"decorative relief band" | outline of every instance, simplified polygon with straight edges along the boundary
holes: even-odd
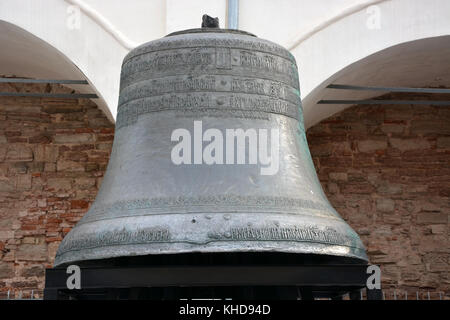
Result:
[[[188,118],[198,119],[200,113],[202,117],[230,118],[264,120],[268,121],[270,113],[258,111],[250,110],[246,110],[232,109],[228,110],[207,108],[200,108],[197,110],[183,110],[183,117]]]
[[[182,213],[188,208],[215,207],[215,211],[220,211],[220,208],[228,208],[233,207],[233,210],[245,212],[252,211],[256,208],[261,212],[278,210],[280,211],[293,210],[312,209],[326,211],[334,210],[331,207],[311,200],[294,198],[265,196],[264,197],[256,196],[222,195],[213,195],[209,196],[189,197],[166,197],[146,199],[140,199],[125,201],[120,201],[109,204],[98,204],[94,203],[89,211],[89,214],[85,215],[79,223],[81,224],[92,221],[102,219],[104,216],[110,218],[115,217],[126,216],[129,210],[147,209],[157,213],[161,210],[175,212],[178,208]]]
[[[127,56],[123,65],[121,77],[121,91],[116,126],[116,130],[135,123],[140,115],[167,110],[174,110],[182,116],[190,117],[203,116],[268,120],[270,113],[284,115],[298,120],[301,107],[300,95],[298,93],[298,77],[295,62],[291,54],[278,45],[262,40],[258,41],[254,39],[250,41],[226,37],[208,35],[196,37],[184,37],[181,41],[174,38],[157,41],[146,47],[133,50],[132,55]]]
[[[237,117],[241,117],[261,119],[261,113],[270,113],[282,115],[298,120],[301,111],[298,105],[279,99],[266,96],[242,94],[214,95],[207,93],[194,93],[190,94],[168,94],[140,99],[133,100],[121,106],[118,110],[116,122],[116,130],[135,123],[139,116],[153,112],[167,111],[172,110],[187,116],[195,115],[199,117],[204,117],[206,111],[215,111],[209,116],[224,117],[234,117],[235,112]]]
[[[94,248],[102,246],[106,246],[126,244],[138,244],[160,242],[166,242],[170,240],[170,234],[168,229],[149,228],[139,229],[140,230],[130,231],[125,229],[119,230],[107,231],[96,233],[92,233],[85,235],[78,235],[75,237],[66,237],[59,247],[58,249],[57,256],[69,251],[84,249]]]
[[[182,72],[166,72],[168,73],[145,71],[136,73],[128,76],[122,75],[120,86],[120,92],[121,92],[128,87],[137,83],[161,79],[164,78],[178,77],[182,79],[186,79],[189,77],[196,77],[215,76],[217,80],[221,80],[220,77],[228,78],[231,77],[238,77],[246,79],[258,79],[272,81],[281,83],[288,87],[292,88],[295,91],[299,91],[298,79],[292,78],[285,74],[281,74],[266,72],[252,72],[250,71],[246,72],[243,68],[234,72],[230,72],[230,70],[222,69],[213,69],[202,71],[195,70],[191,71],[186,70]]]
[[[315,226],[301,226],[301,228],[296,226],[294,227],[267,227],[259,228],[243,227],[231,228],[229,232],[219,236],[220,239],[225,239],[237,241],[268,241],[272,240],[275,241],[279,240],[296,241],[307,241],[352,246],[355,241],[356,240],[349,235],[340,234],[335,228],[327,227],[324,231]]]
[[[210,65],[215,67],[215,51],[211,48],[197,48],[193,49],[183,49],[171,51],[150,53],[147,55],[137,57],[133,63],[126,64],[122,68],[122,74],[127,75],[147,70],[155,72],[160,71],[165,71],[179,68],[181,66],[187,66]]]
[[[256,77],[265,77],[284,82],[294,88],[298,89],[298,78],[296,66],[288,60],[273,55],[236,49],[231,49],[230,52],[216,48],[197,48],[193,49],[183,49],[164,52],[153,52],[137,57],[133,63],[129,63],[123,66],[121,76],[121,89],[122,89],[136,82],[167,76],[178,75],[220,74],[227,75],[253,75]]]
[[[295,63],[295,59],[289,51],[278,45],[267,41],[252,37],[251,39],[246,40],[235,38],[234,39],[227,36],[227,38],[215,37],[206,37],[202,38],[197,35],[194,37],[183,37],[183,39],[165,38],[153,42],[149,45],[134,49],[133,51],[128,54],[124,60],[124,65],[131,62],[138,57],[145,54],[156,51],[176,49],[192,47],[215,47],[242,48],[243,50],[258,51],[262,53],[266,53],[276,55]]]
[[[120,91],[121,97],[124,96],[130,99],[130,100],[140,96],[161,95],[159,94],[192,91],[211,91],[216,90],[216,80],[218,77],[210,75],[202,76],[185,76],[167,77],[159,79],[153,79],[141,81],[124,88]],[[119,105],[124,102],[119,101]]]
[[[283,74],[287,74],[291,75],[292,71],[291,64],[279,59],[278,57],[271,55],[262,55],[254,52],[244,51],[239,51],[239,59],[235,59],[240,62],[239,64],[240,66],[253,69],[257,69],[279,73]]]
[[[358,242],[358,238],[356,234],[343,234],[331,227],[327,227],[323,230],[315,226],[292,227],[264,227],[260,228],[242,227],[231,228],[228,232],[220,233],[208,232],[207,236],[210,240],[204,239],[193,240],[173,239],[168,229],[146,228],[133,231],[125,230],[114,230],[95,233],[91,233],[70,238],[66,237],[59,247],[56,255],[56,259],[67,252],[110,246],[151,244],[160,243],[185,243],[206,244],[212,241],[287,241],[320,243],[352,247],[358,249],[363,249],[356,246]]]
[[[175,76],[138,82],[122,89],[120,93],[119,106],[136,99],[160,95],[168,93],[183,93],[203,91],[208,91],[212,94],[222,92],[255,94],[267,96],[284,100],[301,106],[301,101],[300,96],[297,90],[278,81],[264,79],[229,76],[207,75],[201,76]]]
[[[266,97],[259,95],[231,95],[229,99],[229,105],[231,109],[244,110],[250,110],[271,113],[283,115],[299,120],[298,111],[298,106],[292,103],[279,99],[275,99]]]

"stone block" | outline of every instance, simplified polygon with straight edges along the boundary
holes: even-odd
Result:
[[[330,172],[329,174],[329,178],[334,181],[346,181],[348,180],[348,176],[346,172]]]
[[[16,177],[5,177],[1,179],[0,180],[0,192],[10,192],[14,191],[16,187],[16,183],[17,179]]]
[[[412,117],[412,110],[411,106],[405,105],[398,105],[390,107],[389,106],[385,108],[385,120],[388,121],[401,121],[410,120]]]
[[[376,200],[376,209],[382,212],[393,212],[395,207],[395,202],[391,199],[381,198]]]
[[[71,208],[74,209],[84,209],[89,207],[89,203],[87,201],[81,200],[72,200],[71,203]]]
[[[413,120],[411,123],[410,132],[413,134],[439,134],[450,135],[450,127],[448,123],[444,120],[437,121],[425,120]]]
[[[403,132],[405,128],[405,125],[396,123],[384,123],[381,127],[381,131],[385,133],[393,133],[398,134]]]
[[[432,234],[443,234],[447,233],[448,235],[449,227],[447,225],[443,224],[439,224],[435,225],[431,225],[431,230]]]
[[[44,171],[47,172],[55,172],[56,170],[56,164],[54,163],[50,163],[46,162],[45,164]]]
[[[31,174],[21,174],[17,176],[17,190],[31,190],[32,180]]]
[[[95,140],[94,135],[89,133],[80,133],[76,134],[58,134],[54,136],[54,142],[60,144],[74,144],[93,143]]]
[[[328,183],[327,188],[328,186],[328,191],[333,194],[335,194],[339,192],[339,188],[337,184],[333,182],[329,182],[331,183]]]
[[[0,162],[1,162],[5,161],[5,159],[7,151],[7,145],[0,145]]]
[[[419,150],[423,150],[428,149],[432,146],[431,145],[429,141],[425,139],[402,139],[392,138],[388,141],[390,141],[391,146],[398,149],[402,151]]]
[[[47,162],[54,162],[58,159],[59,153],[58,147],[53,145],[39,145],[35,146],[35,159],[36,161]]]
[[[400,225],[402,222],[402,216],[398,214],[391,213],[387,213],[383,215],[383,220],[386,224],[391,225]]]
[[[8,145],[8,148],[6,154],[5,161],[10,162],[20,162],[18,161],[24,162],[33,161],[33,154],[31,148],[28,147],[23,145],[17,144],[10,144],[12,145]]]
[[[402,187],[401,185],[387,182],[383,182],[382,184],[381,182],[377,188],[377,192],[381,194],[390,194],[388,195],[401,194],[402,192]]]
[[[23,277],[43,277],[45,274],[45,267],[42,265],[33,265],[35,266],[26,267],[21,270],[20,275]]]
[[[61,171],[78,172],[83,172],[85,169],[84,163],[80,162],[73,161],[67,160],[58,160],[57,163],[57,171]]]
[[[76,104],[76,100],[74,99],[67,99],[67,104],[60,104],[62,103],[53,104],[50,102],[43,102],[47,104],[43,106],[43,112],[50,114],[65,113],[74,113],[79,112],[83,110],[83,107]]]
[[[450,137],[438,137],[436,142],[437,148],[450,148]]]
[[[387,141],[381,140],[361,140],[363,141],[358,141],[357,146],[358,144],[358,149],[359,151],[364,153],[373,152],[378,150],[382,150],[387,148]]]
[[[47,248],[46,244],[23,244],[18,247],[16,254],[16,260],[31,261],[46,261],[47,259]]]
[[[49,243],[47,247],[48,247],[48,257],[47,255],[48,261],[49,261],[53,263],[54,260],[56,255],[57,250],[59,246],[60,242],[53,242]]]
[[[444,224],[448,223],[448,214],[444,212],[420,212],[417,216],[417,223],[420,224]]]
[[[58,190],[70,190],[72,186],[72,179],[68,178],[49,178],[47,181],[47,187],[51,189]]]
[[[328,156],[332,154],[332,145],[329,143],[325,144],[310,144],[310,150],[313,155],[319,157],[324,156]]]
[[[8,263],[1,261],[0,262],[0,279],[9,279],[13,277],[14,277],[15,272],[14,271],[14,267],[13,263]]]
[[[52,139],[51,135],[47,134],[39,134],[28,138],[28,142],[32,144],[46,144],[51,142],[52,140]]]
[[[14,237],[14,231],[10,230],[0,230],[0,240],[6,240],[13,239]]]
[[[103,117],[91,118],[88,119],[89,125],[89,126],[94,128],[99,127],[109,127],[112,125],[110,121],[105,117],[101,116]]]
[[[345,195],[356,194],[370,194],[374,192],[375,190],[372,185],[371,185],[367,183],[345,183],[347,184],[342,184],[340,187],[341,194]]]
[[[96,181],[96,179],[94,178],[79,178],[75,179],[75,186],[84,189],[95,187]]]

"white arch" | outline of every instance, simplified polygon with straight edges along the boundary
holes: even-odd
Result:
[[[373,61],[364,59],[376,53],[400,44],[422,39],[450,35],[450,2],[445,0],[414,1],[406,0],[392,0],[378,3],[381,29],[370,29],[367,24],[370,14],[363,10],[348,15],[316,33],[298,44],[292,51],[298,62],[306,128],[310,127],[321,120],[341,110],[347,106],[331,106],[317,105],[316,103],[325,96],[324,88],[343,75],[342,71],[346,70],[348,76],[346,84],[369,85],[412,86],[414,81],[408,81],[402,77],[397,77],[397,81],[390,81],[392,73],[388,65],[384,65],[385,74],[381,73],[381,69],[375,70],[379,73],[377,78],[363,80],[352,79],[358,83],[348,83],[351,78],[350,69],[345,69],[359,61],[359,69]],[[395,60],[406,68],[409,64],[403,59],[391,59],[391,63]],[[421,68],[415,68],[416,75],[420,77]],[[439,46],[439,41],[445,38],[436,38],[435,46]],[[436,85],[432,83],[423,83],[422,85]],[[442,60],[443,66],[447,60]],[[394,50],[391,54],[399,53]],[[446,47],[447,43],[441,43]],[[376,60],[376,56],[371,58]],[[417,63],[421,63],[420,58]],[[422,54],[427,51],[423,50]]]
[[[412,82],[399,77],[395,83],[385,81],[392,78],[392,72],[378,77],[376,82],[350,76],[356,71],[349,66],[362,68],[373,60],[375,54],[404,43],[450,34],[450,0],[344,0],[337,2],[326,0],[286,0],[262,2],[258,0],[240,1],[240,27],[290,48],[299,64],[301,92],[304,108],[306,128],[340,110],[341,106],[319,106],[315,103],[328,94],[324,87],[335,80],[348,81],[344,84],[391,86],[413,86]],[[140,42],[160,37],[174,28],[179,29],[192,27],[206,8],[224,14],[226,0],[219,0],[213,4],[206,0],[195,0],[193,10],[178,10],[186,7],[184,0],[173,0],[166,2],[158,0],[127,5],[125,9],[118,0],[105,3],[94,0],[19,0],[9,1],[0,1],[0,19],[22,28],[56,49],[76,66],[100,96],[98,104],[106,110],[110,119],[115,118],[119,91],[119,81],[122,59],[136,43],[130,40],[130,36]],[[72,30],[67,25],[68,3],[81,6],[81,28]],[[374,5],[378,8],[381,29],[369,29],[367,22],[375,12],[367,12],[367,8]],[[406,69],[409,65],[401,59],[391,59],[391,63],[400,63]],[[378,69],[373,72],[388,71],[387,65],[381,64],[384,68]],[[277,23],[267,23],[268,18],[275,19]],[[421,85],[434,85],[443,83],[430,82]],[[419,50],[416,42],[410,50]],[[422,49],[422,55],[432,53]],[[295,36],[300,28],[302,33]],[[396,70],[406,71],[397,66]],[[439,42],[432,45],[439,47]],[[353,79],[356,83],[347,82]],[[421,71],[416,68],[416,74]]]
[[[91,86],[100,97],[96,102],[109,118],[113,122],[116,113],[121,64],[124,56],[129,52],[114,37],[95,21],[84,14],[80,14],[80,29],[72,29],[67,23],[67,11],[68,3],[60,0],[20,0],[16,1],[0,1],[0,19],[18,27],[39,39],[55,49],[70,62],[80,70],[78,76],[82,75],[90,82]],[[22,74],[18,76],[37,77],[52,77],[51,66],[58,67],[52,60],[44,58],[41,64],[48,63],[46,69],[47,73],[41,71],[37,74],[33,74],[33,69],[29,69],[27,74]],[[0,65],[0,73],[4,73],[5,65]],[[64,75],[70,76],[70,73]]]
[[[0,20],[0,43],[3,47],[0,51],[0,76],[25,77],[25,78],[48,79],[75,80],[88,80],[86,76],[73,63],[70,59],[55,48],[32,34],[10,23]],[[93,99],[109,119],[113,119],[111,113],[99,91],[90,82],[90,85],[67,85],[81,93],[95,93],[100,97],[97,99]]]
[[[307,123],[309,127],[333,114],[351,106],[347,104],[315,104],[320,100],[365,100],[384,94],[379,91],[361,91],[325,89],[330,83],[369,86],[404,87],[422,88],[427,87],[450,87],[450,36],[441,36],[407,42],[384,49],[354,63],[339,71],[324,81],[317,87],[303,100],[304,106],[309,107],[309,118]]]
[[[285,45],[288,50],[293,50],[303,42],[322,30],[325,29],[332,24],[338,21],[343,19],[348,16],[355,13],[368,8],[369,6],[373,6],[389,0],[367,0],[355,3],[354,5],[348,8],[344,8],[342,11],[312,27],[312,29],[305,33],[299,35],[289,41]]]
[[[97,23],[107,32],[113,36],[125,49],[130,50],[138,46],[140,44],[133,41],[127,37],[107,19],[96,10],[83,1],[81,0],[64,0],[68,3],[72,5],[77,6],[88,16]]]

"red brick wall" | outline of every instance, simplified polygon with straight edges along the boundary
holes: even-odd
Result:
[[[331,203],[346,221],[360,234],[372,263],[381,265],[383,288],[396,290],[403,300],[405,292],[415,300],[417,291],[421,292],[423,298],[427,298],[427,292],[431,291],[431,299],[439,299],[438,291],[445,292],[448,298],[450,294],[449,237],[450,194],[450,107],[443,107],[398,105],[392,106],[366,106],[352,107],[319,123],[308,130],[308,141],[319,178]],[[430,99],[430,96],[416,96],[417,99]],[[387,293],[392,300],[393,291],[388,289]],[[393,99],[401,99],[402,95],[392,96]]]
[[[437,299],[438,290],[449,296],[450,278],[449,274],[450,152],[450,109],[446,107],[416,106],[355,106],[321,122],[308,130],[308,140],[319,177],[332,204],[359,234],[367,247],[371,262],[381,265],[384,289],[395,288],[398,295],[407,291],[409,297],[415,298],[416,291],[420,291],[423,298],[427,298],[426,292],[430,290],[432,299]],[[81,217],[94,199],[106,167],[113,139],[113,126],[92,101],[82,99],[0,98],[0,299],[8,289],[21,290],[26,298],[32,289],[44,289],[44,269],[51,266],[59,241]],[[0,84],[0,91],[66,92],[70,90],[59,86],[17,85],[11,88]],[[388,298],[392,298],[392,292],[387,291]]]
[[[0,298],[4,297],[8,289],[21,290],[27,298],[32,288],[42,298],[42,292],[35,289],[43,289],[44,269],[52,265],[55,253],[61,239],[82,216],[95,197],[108,161],[114,133],[114,127],[92,101],[81,99],[61,99],[0,97]],[[70,93],[71,91],[60,86],[32,85],[10,85],[2,84],[0,91],[17,91]]]

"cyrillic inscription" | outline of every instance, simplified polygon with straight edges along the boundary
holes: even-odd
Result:
[[[238,75],[244,73],[264,78],[269,77],[275,80],[281,81],[298,90],[298,83],[296,67],[291,61],[273,54],[257,52],[252,52],[235,48],[224,48],[220,47],[214,48],[202,47],[204,48],[181,48],[177,50],[161,51],[153,51],[134,57],[132,62],[128,61],[122,66],[121,81],[121,88],[125,88],[130,85],[136,82],[154,79],[162,76],[179,75],[187,74],[192,75],[209,74]]]
[[[287,102],[283,100],[277,99],[273,99],[261,96],[254,96],[232,95],[230,98],[230,108],[235,109],[252,109],[256,111],[285,115],[293,118],[298,119],[298,109],[294,106]]]
[[[225,92],[244,93],[261,95],[286,100],[297,105],[301,105],[300,97],[297,90],[281,82],[263,79],[253,78],[246,78],[218,75],[206,75],[204,76],[175,76],[138,82],[122,89],[120,93],[119,107],[123,104],[135,99],[143,98],[168,93],[183,92],[208,91],[212,94],[219,92]]]
[[[203,52],[196,49],[187,51],[181,50],[165,53],[157,52],[151,57],[145,57],[139,56],[134,63],[123,67],[123,72],[126,71],[130,73],[147,70],[153,70],[157,71],[173,69],[185,65],[207,65],[212,64],[214,60],[212,52]]]
[[[126,216],[128,211],[132,210],[147,209],[151,211],[158,212],[161,210],[170,210],[172,213],[177,207],[183,210],[188,207],[222,207],[227,208],[234,207],[249,213],[254,207],[260,212],[265,210],[276,211],[311,209],[325,211],[329,211],[331,207],[325,205],[308,199],[300,199],[284,197],[275,197],[267,196],[263,197],[253,196],[243,196],[231,195],[217,195],[194,197],[168,197],[145,199],[140,199],[116,202],[109,204],[100,204],[94,203],[90,210],[88,215],[85,215],[79,223],[82,224],[92,220],[99,220],[103,216],[113,217]]]
[[[123,106],[119,109],[116,121],[116,130],[129,125],[135,123],[140,115],[146,114],[152,112],[156,112],[165,110],[188,111],[193,111],[197,112],[203,108],[208,109],[212,104],[211,96],[207,94],[194,95],[186,94],[172,94],[170,95],[165,95],[135,100],[132,101]]]
[[[261,117],[261,113],[272,113],[287,116],[298,120],[300,111],[298,105],[283,100],[265,96],[237,94],[219,96],[208,93],[197,93],[193,92],[192,94],[169,94],[138,99],[133,100],[124,104],[119,107],[116,123],[116,130],[135,123],[140,116],[147,113],[171,110],[187,115],[193,115],[204,116],[205,112],[211,111],[210,116],[230,116],[230,111],[233,117],[235,112],[238,118],[244,116],[251,118],[255,115],[257,117]]]
[[[351,245],[354,239],[353,239],[348,235],[341,234],[334,229],[329,227],[323,230],[315,226],[304,226],[300,227],[294,226],[296,227],[273,227],[257,228],[245,227],[231,228],[230,232],[227,234],[231,240],[241,241],[248,240],[260,240],[264,241],[273,240],[309,241],[345,245]]]
[[[216,77],[212,76],[201,76],[199,77],[174,77],[155,80],[149,80],[145,82],[140,82],[129,86],[123,89],[120,95],[119,106],[131,100],[159,95],[167,93],[178,92],[208,91],[214,91],[216,87]]]
[[[281,82],[262,79],[252,78],[241,78],[233,77],[231,81],[231,86],[230,91],[234,92],[238,92],[271,96],[272,97],[282,99],[300,105],[301,101],[299,95],[296,95],[296,90],[289,86],[288,86]]]
[[[191,47],[222,47],[241,48],[247,50],[264,52],[265,53],[274,54],[289,60],[295,63],[294,57],[285,49],[277,44],[271,43],[265,40],[252,37],[248,37],[248,39],[231,39],[227,37],[219,37],[213,35],[202,38],[190,38],[168,37],[152,42],[151,45],[136,49],[132,53],[132,55],[127,56],[125,63],[132,61],[135,57],[152,51],[173,49]]]
[[[127,229],[109,231],[94,233],[90,233],[87,235],[79,235],[75,237],[66,237],[59,247],[56,255],[60,255],[66,252],[74,250],[94,248],[104,246],[130,244],[137,244],[157,242],[164,242],[170,240],[170,234],[168,229],[148,228],[133,231],[125,230]]]

